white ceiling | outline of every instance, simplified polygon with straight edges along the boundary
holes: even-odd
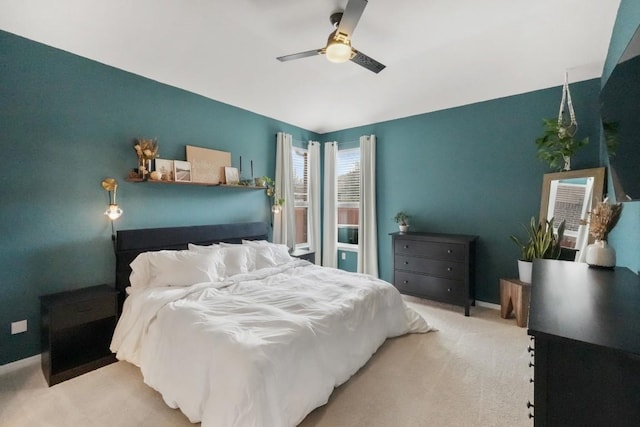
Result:
[[[345,7],[347,0],[0,0],[0,29],[235,106],[320,133],[388,120],[560,85],[568,69],[570,82],[600,77],[620,0],[370,0],[352,37],[353,47],[388,66],[377,75],[351,62],[336,65],[319,56],[281,63],[275,57],[323,47],[332,28],[328,15]]]

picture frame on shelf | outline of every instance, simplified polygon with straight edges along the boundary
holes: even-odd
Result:
[[[239,173],[237,168],[233,167],[226,167],[224,168],[225,172],[225,183],[228,185],[238,185],[239,183]]]
[[[227,152],[200,147],[186,145],[186,160],[190,162],[192,167],[191,171],[192,181],[197,183],[218,184],[224,180],[225,167],[231,167],[231,153]]]
[[[165,159],[155,159],[155,171],[161,172],[161,181],[174,181],[174,161]]]
[[[175,160],[173,161],[174,167],[173,167],[175,182],[192,182],[191,173],[191,163],[187,161]]]

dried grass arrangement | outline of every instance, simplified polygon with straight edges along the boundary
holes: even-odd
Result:
[[[158,157],[158,144],[157,139],[137,138],[134,142],[133,147],[138,158],[138,169],[137,174],[139,178],[146,179],[147,175],[151,172],[151,163],[150,161]]]
[[[589,230],[591,235],[597,240],[607,240],[608,235],[616,225],[620,217],[622,209],[622,204],[620,203],[612,204],[608,203],[608,199],[605,198],[605,200],[597,204],[590,213],[588,222],[590,226]]]

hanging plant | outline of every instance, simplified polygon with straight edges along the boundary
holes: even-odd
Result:
[[[574,138],[578,128],[578,126],[573,107],[568,84],[568,76],[565,72],[565,84],[564,82],[560,108],[557,120],[553,119],[543,119],[544,127],[544,133],[541,137],[536,139],[536,144],[538,148],[537,155],[539,159],[548,163],[552,169],[561,170],[570,170],[570,159],[577,151],[588,143],[588,137],[581,140]],[[567,103],[569,118],[565,118],[565,102]]]

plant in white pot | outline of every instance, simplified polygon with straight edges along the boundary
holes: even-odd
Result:
[[[541,258],[544,259],[558,259],[561,252],[561,242],[563,238],[565,226],[565,220],[560,223],[557,234],[554,232],[553,223],[553,219],[542,222],[537,221],[533,216],[528,227],[523,225],[528,235],[528,240],[524,241],[513,235],[510,236],[511,240],[520,248],[521,254],[518,262],[520,281],[527,283],[531,283],[532,263],[533,259]]]
[[[401,233],[406,233],[409,226],[408,222],[407,222],[410,217],[406,212],[402,211],[399,211],[394,217],[394,221],[399,225],[399,229]]]

